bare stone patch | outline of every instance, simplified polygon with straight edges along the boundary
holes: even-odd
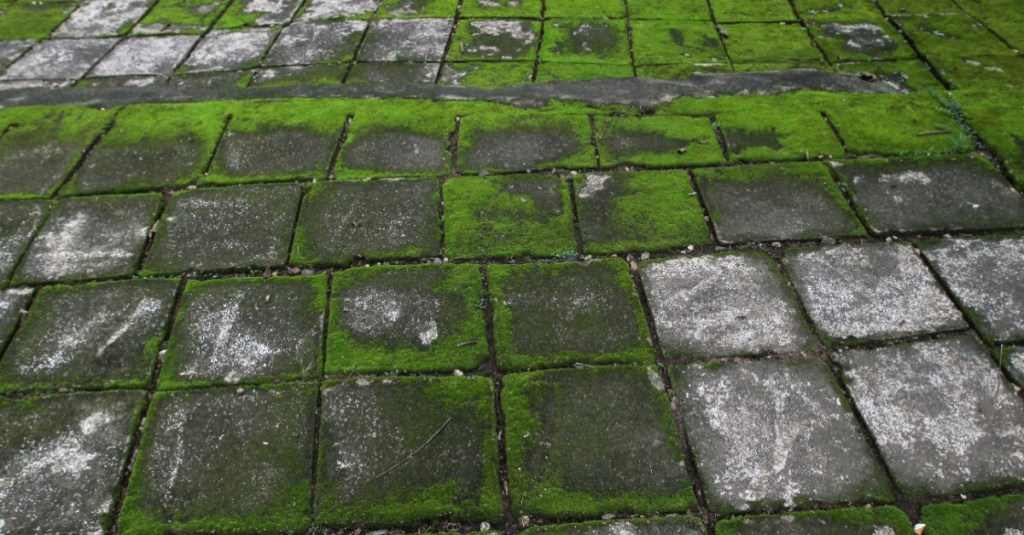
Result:
[[[304,65],[318,63],[329,63],[346,62],[351,60],[367,26],[366,21],[354,20],[332,23],[306,23],[302,22],[290,25],[283,30],[268,55],[265,64],[270,65]]]
[[[80,78],[88,72],[90,68],[119,41],[113,38],[100,39],[49,40],[39,43],[6,70],[0,80],[74,80]]]
[[[378,62],[374,63],[356,63],[345,83],[354,84],[402,85],[405,84],[426,84],[433,83],[440,67],[440,63]]]
[[[152,75],[170,75],[200,37],[189,35],[172,35],[170,36],[132,37],[120,43],[94,68],[92,75],[99,76]]]
[[[253,67],[259,63],[274,34],[272,29],[249,29],[240,31],[224,30],[215,30],[206,35],[198,45],[183,66],[190,72],[228,71]]]
[[[84,0],[65,22],[53,32],[53,36],[66,37],[86,37],[123,35],[140,19],[157,0],[119,0],[115,2],[108,0]]]
[[[821,24],[821,30],[824,35],[842,40],[844,49],[849,52],[869,55],[875,57],[887,57],[897,46],[895,41],[877,24],[867,22],[849,23],[830,22]]]
[[[37,398],[20,401],[0,400],[0,421],[4,421],[4,432],[0,434],[0,528],[6,533],[104,533],[105,519],[112,511],[123,465],[127,456],[134,427],[141,409],[143,392],[121,391]]]
[[[279,67],[259,69],[252,78],[251,87],[258,87],[262,86],[271,87],[325,85],[341,85],[348,69],[348,64],[316,64],[307,66]]]
[[[160,203],[159,195],[138,195],[130,196],[90,197],[65,199],[55,206],[50,217],[30,247],[13,279],[19,283],[85,280],[128,275],[134,272],[146,242],[148,232]]]
[[[339,160],[339,167],[344,168],[347,174],[359,174],[360,170],[374,174],[393,174],[397,176],[440,175],[448,171],[449,161],[447,132],[425,133],[402,128],[356,122],[349,134],[349,140],[342,148]]]
[[[1021,484],[1024,474],[1024,406],[997,368],[986,348],[973,336],[961,335],[944,339],[869,350],[849,350],[838,353],[835,358],[843,366],[843,375],[859,411],[867,423],[898,486],[913,495],[942,495],[979,489]]]
[[[40,201],[12,201],[10,202],[0,202],[0,282],[4,281],[10,276],[36,229],[42,221],[46,211],[46,205]]]
[[[8,289],[10,290],[0,291],[0,354],[2,352],[22,316],[22,312],[26,308],[33,293],[33,289]]]
[[[788,254],[785,261],[812,320],[828,338],[835,340],[883,339],[960,329],[968,325],[910,245],[870,244],[846,245],[800,251]]]
[[[453,23],[452,19],[424,19],[385,19],[377,21],[369,30],[359,54],[359,61],[419,61],[436,62],[441,60]]]
[[[583,163],[583,151],[590,150],[592,159],[592,149],[585,145],[573,123],[565,120],[541,118],[531,121],[517,121],[511,117],[503,126],[477,127],[467,120],[460,141],[459,164],[463,171],[483,169],[504,170],[528,170],[540,167],[553,167],[560,163]],[[587,162],[592,167],[594,162]]]
[[[768,257],[756,254],[729,254],[680,258],[646,264],[641,271],[660,341],[666,353],[675,356],[724,356],[798,352],[809,347],[814,342],[781,276]]]
[[[721,512],[731,512],[784,507],[789,508],[810,503],[828,504],[891,499],[884,476],[851,412],[844,406],[835,382],[826,366],[818,360],[795,361],[748,361],[719,365],[695,365],[674,369],[674,380],[679,383],[685,421],[711,507]]]
[[[336,136],[320,135],[307,129],[281,126],[268,122],[261,130],[254,132],[239,131],[229,128],[222,139],[211,168],[211,176],[224,177],[229,181],[300,178],[308,179],[322,177],[338,140]]]
[[[303,21],[316,21],[338,19],[349,17],[368,17],[380,6],[381,0],[311,0],[300,18]]]

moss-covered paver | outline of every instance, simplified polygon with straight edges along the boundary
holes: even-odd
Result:
[[[724,157],[715,137],[711,122],[708,118],[671,116],[649,117],[600,117],[595,119],[596,140],[602,167],[610,167],[622,164],[634,164],[649,167],[679,167],[687,165],[704,165],[724,162]]]
[[[909,535],[913,533],[910,521],[904,513],[895,507],[884,506],[853,509],[838,509],[827,511],[808,511],[776,515],[758,515],[738,517],[721,521],[715,525],[716,533],[724,535],[754,535],[783,533],[793,535],[811,535],[829,532],[857,535],[874,535],[882,533],[896,535]],[[927,526],[928,531],[932,533],[932,526]]]
[[[1012,532],[1024,524],[1024,497],[1018,494],[970,500],[961,504],[937,504],[927,505],[922,508],[921,522],[925,523],[930,533],[941,535],[968,535],[989,533]]]
[[[556,524],[531,528],[522,532],[530,535],[612,535],[625,532],[640,535],[702,535],[706,533],[704,526],[699,520],[691,517],[671,517],[646,520],[629,520],[599,521],[570,524]]]
[[[530,114],[515,110],[501,110],[505,113],[471,116],[462,121],[459,140],[458,168],[462,172],[527,170],[560,167],[593,167],[596,163],[593,149],[590,143],[591,133],[586,117],[581,115],[544,115]]]

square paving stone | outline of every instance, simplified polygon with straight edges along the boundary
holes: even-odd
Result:
[[[178,35],[170,36],[136,37],[127,39],[118,44],[90,73],[94,76],[157,75],[169,76],[182,61],[198,40],[198,36]]]
[[[482,378],[402,378],[375,380],[359,379],[330,385],[324,389],[319,448],[316,520],[326,526],[371,525],[414,526],[426,521],[447,520],[457,522],[499,522],[502,516],[502,501],[499,492],[498,453],[491,381]]]
[[[412,84],[432,84],[437,77],[441,64],[436,62],[424,63],[400,62],[372,62],[368,63],[356,63],[345,80],[349,84],[372,84],[388,86]]]
[[[454,35],[448,58],[455,61],[478,60],[532,60],[536,54],[540,30],[540,22],[525,20],[464,19],[459,24]]]
[[[1024,226],[1024,200],[990,163],[978,157],[938,160],[884,161],[861,161],[834,165],[838,173],[844,177],[855,204],[863,215],[870,229],[876,233],[1011,228]]]
[[[642,165],[649,168],[662,166],[669,167],[721,163],[725,161],[710,121],[706,118],[677,116],[654,116],[650,117],[595,117],[596,138],[602,167],[609,167],[624,164]]]
[[[360,49],[358,59],[362,61],[405,61],[436,62],[441,60],[453,26],[453,20],[440,18],[425,18],[421,19],[380,19],[370,27]]]
[[[92,388],[100,387],[139,388],[148,385],[154,364],[175,297],[177,282],[168,280],[144,280],[69,286],[50,286],[41,290],[30,312],[0,364],[0,390],[23,390],[31,388],[81,387]]]
[[[698,65],[727,63],[728,60],[718,32],[710,22],[690,22],[673,20],[665,21],[661,20],[647,21],[640,20],[631,22],[634,55],[637,65],[687,64]],[[633,3],[630,4],[632,14]]]
[[[555,519],[593,517],[603,514],[633,514],[682,512],[694,507],[695,500],[679,447],[664,383],[654,367],[626,367],[544,371],[504,376],[502,403],[505,414],[509,480],[512,510],[516,513]]]
[[[86,74],[92,66],[112,48],[119,40],[111,38],[109,39],[84,39],[43,41],[35,46],[6,70],[0,80],[75,80]]]
[[[525,85],[531,83],[534,69],[534,62],[493,62],[482,61],[478,62],[468,62],[444,63],[438,84],[458,86],[486,88],[490,89],[496,87]]]
[[[730,59],[737,64],[789,63],[813,66],[823,64],[822,54],[814,45],[808,31],[798,24],[735,24],[722,27],[729,33],[724,43]],[[757,2],[750,5],[761,5]]]
[[[134,28],[134,32],[144,34],[175,33],[202,33],[218,18],[230,2],[226,0],[157,0],[156,4],[142,19]]]
[[[421,111],[389,105],[387,114],[360,114],[353,119],[338,157],[334,172],[337,178],[347,178],[437,176],[447,174],[450,170],[451,157],[449,151],[456,123],[454,114],[428,109]]]
[[[303,3],[303,0],[239,0],[231,3],[223,15],[216,24],[216,28],[236,28],[246,26],[279,26],[290,22]]]
[[[934,267],[983,336],[993,342],[1024,341],[1024,287],[1021,283],[1021,275],[1024,271],[1024,239],[1017,238],[971,240],[967,239],[946,240],[925,244],[921,246],[927,259]]]
[[[285,28],[275,42],[264,63],[268,65],[303,65],[319,63],[349,62],[352,58],[368,25],[365,21],[350,20],[334,23],[296,23]]]
[[[488,358],[488,351],[483,309],[481,274],[477,266],[444,264],[421,266],[383,266],[348,270],[334,275],[331,308],[332,324],[328,340],[327,373],[378,372],[425,372],[461,370],[474,370]]]
[[[461,177],[450,179],[444,183],[445,214],[444,218],[445,252],[450,257],[459,259],[501,257],[512,257],[525,254],[539,256],[574,255],[576,246],[573,227],[571,203],[566,186],[560,179],[534,175],[507,175],[490,177]]]
[[[559,63],[592,63],[629,65],[631,61],[629,51],[629,39],[625,21],[604,19],[583,20],[579,19],[550,19],[545,22],[544,33],[540,51],[541,61]]]
[[[577,199],[577,208],[584,252],[600,254],[666,250],[696,244],[707,244],[711,241],[702,208],[684,171],[648,171],[640,172],[588,173],[577,175],[574,180]]]
[[[721,356],[800,352],[813,345],[813,338],[801,317],[795,302],[772,259],[762,254],[742,253],[686,257],[648,263],[642,267],[641,274],[663,350],[670,356]]]
[[[843,368],[843,378],[896,483],[905,493],[913,495],[945,495],[1010,485],[1019,487],[1024,475],[1024,406],[989,355],[987,348],[971,335],[961,336],[869,350],[847,350],[834,355]]]
[[[678,384],[684,419],[711,509],[725,513],[794,507],[798,505],[888,501],[892,498],[883,472],[828,368],[821,360],[746,361],[727,364],[697,365],[674,369],[673,380]]]
[[[122,391],[0,401],[0,418],[4,423],[4,432],[0,434],[0,526],[12,533],[103,533],[109,527],[122,472],[142,406],[144,392]]]
[[[157,215],[161,200],[159,195],[134,195],[73,198],[63,200],[54,207],[51,214],[26,253],[14,276],[14,281],[19,284],[58,281],[63,282],[127,276],[135,271],[145,247],[149,229]]]
[[[825,167],[819,164],[787,164],[783,165],[762,165],[698,170],[694,173],[719,240],[725,243],[756,241],[819,239],[826,236],[858,236],[866,233]]]
[[[47,212],[46,205],[43,201],[10,201],[0,203],[0,283],[8,279]]]
[[[785,0],[764,0],[756,2],[752,2],[745,0],[712,0],[711,5],[717,22],[767,22],[794,21],[796,18],[791,4]]]
[[[55,28],[62,23],[77,6],[75,2],[51,1],[42,2],[23,1],[19,2],[4,2],[4,10],[3,15],[0,19],[0,40],[16,39],[47,38]]]
[[[490,114],[478,114],[463,119],[460,132],[458,163],[460,172],[487,171],[522,171],[558,167],[594,167],[596,163],[593,148],[590,142],[591,132],[587,117],[580,115],[542,115],[534,113],[503,112]]]
[[[317,391],[315,386],[299,386],[248,389],[239,395],[234,388],[156,393],[147,416],[136,464],[132,473],[119,524],[124,533],[239,531],[244,532],[298,532],[308,530],[311,515],[310,498]]]
[[[853,154],[866,154],[903,156],[915,154],[930,155],[973,150],[973,143],[953,118],[943,110],[937,101],[924,91],[907,95],[850,95],[834,96],[825,106],[828,118],[838,131],[844,142],[846,151]]]
[[[929,56],[943,56],[962,57],[996,55],[1012,55],[1016,52],[1008,46],[988,29],[985,25],[965,13],[950,13],[930,16],[904,16],[897,19],[900,28],[907,33],[921,52]]]
[[[62,194],[84,194],[140,191],[185,186],[199,179],[206,170],[224,128],[227,112],[219,103],[198,104],[142,105],[129,107],[118,115],[115,125],[90,152]]]
[[[543,0],[463,0],[461,15],[468,18],[476,17],[483,18],[541,18]]]
[[[733,518],[720,521],[715,527],[715,532],[720,535],[818,535],[824,533],[840,533],[848,535],[913,535],[910,521],[901,510],[891,506],[873,507],[869,506],[858,509],[839,509],[827,511],[803,511],[774,516],[760,515]],[[932,526],[928,526],[928,532],[932,534]]]
[[[922,506],[920,521],[927,525],[928,535],[960,535],[1013,534],[1024,525],[1024,495],[1017,495],[996,496],[968,501],[963,503],[953,504],[938,503]]]
[[[808,23],[808,27],[816,43],[831,62],[859,60],[915,59],[915,53],[905,42],[900,33],[879,15],[870,18],[850,19],[843,17],[815,17]]]
[[[310,0],[298,20],[303,21],[324,21],[344,19],[368,19],[372,17],[382,0]]]
[[[107,0],[83,0],[79,6],[64,23],[53,32],[53,36],[78,38],[86,37],[124,35],[133,27],[138,20],[144,16],[156,0],[121,0],[114,2]]]
[[[746,162],[769,161],[802,161],[826,157],[843,157],[844,150],[822,117],[816,112],[804,106],[787,105],[777,106],[770,105],[753,109],[739,109],[722,113],[717,116],[731,159]]]
[[[293,263],[304,265],[333,266],[351,264],[357,257],[373,261],[435,257],[440,255],[440,201],[437,181],[429,179],[409,180],[348,181],[317,184],[311,187],[304,200],[298,223],[291,257]]]
[[[911,246],[875,243],[798,250],[787,253],[785,263],[812,320],[827,338],[836,341],[875,340],[961,329],[968,325]]]
[[[0,291],[0,355],[15,330],[22,316],[22,311],[27,308],[31,298],[33,290],[29,288],[19,288]]]
[[[274,30],[261,28],[240,31],[224,30],[215,30],[208,33],[199,43],[186,61],[182,65],[183,69],[193,73],[204,72],[227,71],[251,68],[257,66],[263,57],[264,53],[274,37]]]
[[[324,317],[326,306],[327,282],[324,276],[310,277],[237,278],[203,281],[190,281],[186,287],[167,349],[160,380],[160,388],[221,384],[264,382],[269,380],[307,379],[319,376]]]
[[[702,523],[694,517],[667,517],[651,519],[602,521],[585,522],[574,524],[554,524],[534,527],[521,532],[525,535],[619,535],[623,534],[638,535],[704,535],[706,531]]]
[[[490,294],[494,311],[494,333],[499,366],[505,370],[524,370],[571,365],[578,362],[586,364],[651,362],[653,354],[644,316],[626,264],[616,258],[584,264],[570,263],[518,265],[514,266],[493,265],[488,268]]]
[[[383,0],[378,10],[378,16],[385,18],[409,18],[432,17],[455,17],[460,0]]]
[[[288,101],[269,101],[247,106],[235,113],[222,138],[209,172],[202,182],[225,183],[303,179],[322,179],[327,177],[330,159],[336,148],[347,117],[345,111],[321,101],[292,100]]]
[[[263,268],[269,266],[280,266],[286,263],[301,191],[298,186],[281,184],[245,186],[192,190],[179,193],[170,199],[163,218],[159,225],[144,271],[148,273],[179,273],[189,271],[213,271]]]
[[[630,17],[632,21],[648,19],[661,20],[665,19],[674,20],[707,21],[712,20],[707,0],[629,0]]]

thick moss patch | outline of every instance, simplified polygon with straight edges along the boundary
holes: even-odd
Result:
[[[735,24],[722,27],[729,34],[724,43],[732,61],[738,64],[786,64],[808,66],[821,66],[823,62],[822,54],[814,46],[806,29],[798,24]],[[754,3],[744,2],[751,5],[761,5],[761,2]]]
[[[661,20],[653,21],[640,20],[631,23],[633,35],[633,49],[636,65],[685,64],[697,66],[727,64],[728,60],[719,35],[714,26],[706,22],[697,22],[665,21]]]
[[[630,78],[634,76],[632,67],[627,64],[582,63],[542,62],[537,69],[536,83],[541,83],[563,81],[576,81],[606,78]]]
[[[623,164],[634,164],[648,167],[693,165],[725,163],[709,118],[661,115],[648,117],[595,117],[596,136],[602,168]]]
[[[572,19],[553,19],[545,21],[544,34],[540,53],[542,62],[572,63],[630,64],[628,32],[625,21],[610,19],[578,19],[580,11],[575,11]],[[583,12],[590,12],[591,8],[587,6]]]
[[[464,0],[461,13],[463,17],[492,18],[540,18],[542,11],[542,0]]]
[[[791,5],[785,0],[766,0],[755,2],[744,0],[716,0],[712,5],[717,22],[771,22],[794,21],[795,17]]]
[[[69,2],[48,1],[42,2],[21,1],[17,2],[7,2],[3,7],[3,13],[0,17],[0,39],[6,40],[15,39],[41,39],[45,38],[66,19],[77,6],[76,2]]]
[[[816,159],[820,157],[843,157],[844,150],[819,114],[805,107],[782,105],[765,108],[741,105],[717,116],[732,158],[741,161],[775,161]]]
[[[630,19],[634,21],[648,19],[658,20],[665,19],[691,21],[710,21],[711,17],[706,0],[629,0]]]
[[[200,33],[213,23],[230,2],[223,0],[159,0],[156,4],[139,23],[136,31],[143,33],[159,33],[168,31],[190,33]]]
[[[803,511],[773,516],[763,515],[732,518],[721,521],[715,526],[716,533],[722,535],[751,535],[775,533],[785,533],[791,535],[816,535],[824,533],[840,533],[852,535],[875,535],[881,533],[890,533],[894,535],[911,535],[913,531],[909,520],[903,512],[894,507],[883,506],[858,509],[839,509],[827,511]],[[929,534],[933,533],[931,524],[927,529]]]
[[[1007,495],[967,501],[961,504],[937,504],[927,505],[922,508],[921,522],[927,525],[927,532],[931,535],[982,535],[998,533],[1012,533],[1024,525],[1024,495]]]
[[[448,151],[451,136],[455,128],[455,115],[436,108],[428,108],[421,111],[402,106],[389,107],[388,114],[375,113],[371,108],[353,118],[345,143],[342,147],[334,173],[338,178],[364,178],[382,176],[396,176],[407,177],[444,175],[450,170],[451,157]]]
[[[486,88],[493,88],[505,86],[523,85],[530,83],[533,76],[534,62],[455,62],[445,64],[441,71],[440,84],[459,86]]]
[[[928,56],[965,57],[997,55],[1010,56],[1016,53],[992,33],[989,29],[969,15],[962,13],[947,13],[938,15],[924,16],[906,16],[897,18],[897,23],[910,37],[921,52]]]
[[[625,533],[633,535],[704,535],[706,531],[704,526],[697,518],[685,517],[671,517],[646,520],[631,520],[597,521],[574,524],[557,524],[534,527],[524,531],[524,535],[617,535]]]

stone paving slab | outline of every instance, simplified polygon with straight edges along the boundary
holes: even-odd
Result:
[[[456,125],[455,117],[445,114],[431,114],[417,113],[413,110],[397,110],[386,116],[361,116],[354,118],[347,132],[346,139],[339,153],[334,173],[337,178],[401,177],[438,176],[448,174],[451,164],[449,149]]]
[[[77,9],[54,32],[54,36],[66,37],[111,36],[125,34],[148,10],[157,0],[123,0],[112,4],[106,0],[83,0]]]
[[[817,113],[806,109],[782,109],[753,113],[746,110],[738,110],[717,115],[727,145],[731,159],[748,162],[757,161],[804,161],[818,158],[823,155],[841,157],[845,151]]]
[[[528,535],[617,535],[621,534],[640,535],[704,535],[706,530],[699,520],[689,517],[671,517],[646,520],[621,520],[598,522],[589,522],[574,524],[561,524],[533,527],[522,532]]]
[[[913,531],[910,522],[902,511],[893,507],[882,506],[859,509],[839,509],[828,511],[807,511],[774,516],[754,516],[733,518],[721,521],[714,527],[719,535],[815,535],[823,533],[842,533],[852,535],[911,535]],[[928,526],[928,533],[932,533],[932,527]]]
[[[1024,496],[1018,495],[999,496],[967,501],[961,504],[937,504],[925,505],[922,509],[921,522],[925,524],[929,533],[937,535],[979,535],[991,533],[1011,534],[1019,530],[1024,523]]]
[[[361,61],[440,61],[444,55],[446,43],[453,24],[453,20],[437,18],[438,19],[382,19],[373,24],[368,31],[358,56]]]
[[[1009,373],[1011,378],[1020,386],[1024,389],[1024,348],[1018,348],[1010,351],[1009,356],[1004,356],[1004,348],[1001,347],[996,357]]]
[[[190,33],[200,33],[207,29],[223,12],[230,2],[226,0],[159,0],[146,14],[133,29],[133,33],[142,34],[154,34],[175,32]]]
[[[162,36],[130,38],[120,42],[92,69],[91,74],[98,76],[153,75],[169,76],[184,59],[186,55],[198,40],[198,36]]]
[[[259,28],[239,31],[223,30],[213,30],[203,37],[181,68],[194,73],[238,70],[254,67],[261,63],[264,52],[275,36],[273,30]]]
[[[344,21],[335,23],[299,23],[289,26],[281,32],[267,56],[265,63],[269,65],[304,65],[316,63],[345,62],[352,59],[367,24],[362,21]],[[308,46],[313,42],[317,46]]]

